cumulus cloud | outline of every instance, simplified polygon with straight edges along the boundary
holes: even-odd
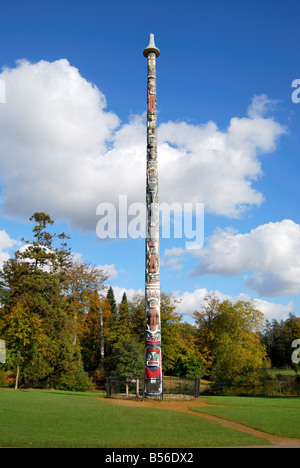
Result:
[[[108,162],[103,157],[106,150],[106,141],[112,138],[113,133],[119,124],[119,119],[115,114],[106,111],[106,101],[104,95],[94,86],[81,77],[77,69],[69,64],[67,60],[61,60],[51,63],[43,61],[33,65],[24,60],[18,63],[16,68],[3,70],[1,77],[6,83],[6,104],[1,106],[0,123],[0,161],[1,173],[0,180],[3,187],[3,212],[7,215],[23,219],[37,210],[45,211],[60,218],[64,218],[75,225],[84,228],[90,228],[92,215],[98,202],[99,188],[105,180],[103,173]],[[102,191],[108,185],[106,181]]]
[[[66,220],[72,226],[85,231],[95,231],[97,221],[96,208],[100,202],[111,202],[118,208],[119,194],[127,194],[129,203],[138,201],[145,202],[145,152],[146,134],[145,115],[132,117],[128,123],[122,124],[116,114],[108,111],[105,97],[99,89],[80,75],[79,71],[64,58],[53,62],[42,61],[32,64],[25,60],[19,61],[15,68],[4,68],[0,76],[6,86],[6,104],[0,107],[0,181],[2,188],[2,212],[5,216],[25,220],[35,211],[46,211],[56,220]],[[262,117],[273,102],[265,96],[256,96],[248,110],[248,117],[232,118],[226,131],[221,131],[213,121],[198,125],[170,122],[160,124],[158,128],[160,200],[166,202],[204,202],[206,211],[225,216],[237,216],[247,207],[260,204],[263,200],[263,194],[254,189],[253,184],[262,174],[259,155],[276,150],[277,138],[285,133],[286,129],[272,118]]]
[[[121,302],[124,292],[126,293],[127,300],[130,301],[135,297],[133,296],[142,296],[146,293],[143,290],[139,289],[136,290],[134,289],[123,288],[119,286],[112,286],[112,288],[114,292],[114,296],[117,304],[119,304]]]
[[[196,311],[201,311],[202,306],[206,305],[205,298],[209,295],[213,295],[221,301],[228,300],[234,303],[240,300],[245,301],[251,300],[250,296],[244,293],[242,293],[236,296],[225,294],[218,290],[210,291],[205,288],[200,288],[193,291],[186,291],[184,292],[174,291],[174,297],[179,300],[175,310],[179,313],[183,315],[183,320],[186,320],[192,323],[194,321],[193,314]],[[290,314],[297,314],[297,309],[294,303],[290,301],[286,304],[276,303],[256,298],[253,300],[254,306],[264,314],[264,320],[286,320]],[[113,286],[114,295],[117,303],[120,303],[125,292],[128,300],[132,300],[134,296],[144,296],[144,291],[140,289],[129,289],[118,286]]]
[[[118,278],[118,272],[115,266],[115,264],[108,264],[100,265],[100,264],[95,266],[96,269],[103,271],[103,272],[108,278],[110,280]],[[74,263],[84,263],[84,257],[81,253],[77,252],[73,252],[71,253]],[[121,270],[122,274],[125,270]]]
[[[255,291],[261,296],[267,297],[291,294],[298,294],[300,290],[300,226],[291,220],[287,219],[280,222],[264,224],[245,234],[237,233],[229,229],[225,230],[218,230],[208,240],[207,246],[199,251],[200,262],[189,275],[193,276],[212,274],[233,277],[245,273],[245,286]]]
[[[180,247],[174,247],[171,249],[165,249],[164,253],[161,259],[161,266],[167,267],[171,270],[180,271],[183,269],[183,264],[185,252],[185,249],[184,249]]]
[[[116,269],[114,264],[105,264],[103,265],[98,265],[98,268],[104,272],[108,277],[109,279],[110,280],[118,278],[118,272]]]
[[[274,303],[259,299],[254,299],[254,303],[257,309],[261,311],[264,315],[266,319],[270,321],[274,319],[278,321],[285,320],[289,317],[290,314],[297,315],[297,308],[294,303],[290,301],[286,304]]]
[[[221,131],[214,122],[209,122],[202,125],[192,125],[184,122],[178,123],[169,122],[160,125],[159,132],[161,163],[160,177],[162,195],[170,201],[182,200],[188,202],[204,202],[206,211],[221,215],[236,217],[249,205],[260,205],[264,196],[253,188],[252,183],[262,175],[262,171],[259,156],[274,150],[279,136],[286,133],[287,129],[271,118],[263,118],[259,111],[264,112],[266,107],[274,102],[265,96],[255,96],[248,110],[248,117],[241,118],[233,117],[226,131]]]
[[[180,302],[176,310],[181,314],[191,317],[193,316],[194,311],[202,311],[202,306],[206,306],[205,297],[212,294],[221,301],[228,300],[234,303],[240,300],[247,301],[251,299],[247,294],[242,293],[238,296],[233,296],[225,294],[217,290],[213,291],[209,291],[205,288],[197,289],[191,292],[177,293],[176,295]],[[253,299],[254,306],[264,314],[264,320],[286,320],[289,316],[289,314],[296,314],[296,309],[295,304],[291,301],[286,304],[274,303],[260,299]]]
[[[276,106],[279,102],[279,100],[269,99],[267,95],[263,94],[259,95],[255,95],[251,104],[248,108],[248,112],[247,112],[250,118],[259,118],[265,115],[268,111]]]
[[[11,238],[5,230],[0,230],[0,269],[2,266],[3,262],[7,261],[10,257],[10,255],[9,250],[18,246],[22,244],[20,242],[16,240]]]

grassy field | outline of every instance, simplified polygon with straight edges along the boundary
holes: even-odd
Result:
[[[285,437],[300,438],[300,397],[254,397],[216,397],[209,397],[207,403],[220,406],[202,407],[193,408],[191,404],[193,410],[212,415],[232,421],[238,422],[264,432],[271,434]]]
[[[281,368],[272,368],[268,370],[268,376],[269,374],[272,378],[276,378],[276,375],[280,374],[283,375],[288,375],[293,376],[297,375],[297,373],[294,369],[286,368],[285,369]]]
[[[0,447],[68,447],[145,448],[160,448],[238,446],[250,446],[268,444],[267,440],[224,427],[219,424],[194,415],[153,408],[124,407],[110,404],[95,393],[85,393],[29,390],[25,391],[15,391],[11,389],[0,389]]]

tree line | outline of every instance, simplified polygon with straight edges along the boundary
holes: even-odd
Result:
[[[121,302],[117,305],[112,287],[106,288],[107,276],[101,269],[84,262],[74,261],[68,243],[69,236],[64,233],[54,235],[48,231],[54,222],[49,215],[42,212],[33,215],[30,219],[34,224],[32,240],[24,240],[24,246],[16,251],[14,257],[4,262],[0,274],[0,338],[5,341],[7,350],[6,363],[1,365],[0,369],[13,372],[16,387],[51,388],[73,390],[88,390],[103,384],[106,376],[142,376],[144,371],[144,336],[145,314],[144,297],[137,295],[129,301],[124,293]],[[300,337],[300,320],[294,316],[279,324],[275,321],[264,326],[263,314],[255,308],[252,301],[220,301],[213,295],[206,298],[204,306],[194,313],[195,325],[184,323],[177,311],[178,300],[170,293],[161,293],[162,356],[163,374],[186,377],[209,377],[214,383],[215,389],[220,392],[233,386],[253,391],[261,385],[263,372],[272,365],[277,366],[291,365],[291,340]]]

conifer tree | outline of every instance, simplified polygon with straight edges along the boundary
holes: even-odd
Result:
[[[107,300],[109,304],[111,311],[112,318],[113,316],[114,318],[117,312],[117,307],[115,299],[114,294],[113,288],[110,286],[107,293]]]
[[[25,241],[25,245],[15,253],[14,257],[5,262],[0,275],[2,287],[0,291],[1,296],[0,323],[8,325],[7,318],[11,317],[13,312],[19,311],[19,315],[26,310],[29,324],[39,324],[40,338],[32,334],[39,345],[41,351],[38,355],[24,355],[25,349],[32,351],[32,347],[29,342],[23,349],[22,366],[20,376],[23,385],[35,387],[75,388],[79,384],[85,386],[89,385],[84,373],[79,348],[73,345],[74,323],[66,291],[66,272],[71,262],[70,257],[70,252],[65,242],[68,237],[63,233],[58,235],[50,233],[48,229],[54,223],[50,216],[42,212],[34,214],[29,220],[35,221],[33,241]],[[4,338],[11,334],[11,327],[3,326]],[[57,245],[58,241],[62,241],[62,245]],[[7,364],[13,365],[13,360]]]

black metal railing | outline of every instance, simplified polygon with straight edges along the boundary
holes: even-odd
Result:
[[[106,386],[107,396],[110,398],[131,398],[142,399],[150,397],[160,399],[198,398],[200,394],[200,378],[191,378],[163,377],[163,384],[161,388],[161,382],[154,382],[152,391],[148,381],[146,386],[144,378],[139,376],[140,377],[108,377],[106,380]],[[163,390],[157,394],[157,388]],[[145,388],[151,393],[146,393]]]

